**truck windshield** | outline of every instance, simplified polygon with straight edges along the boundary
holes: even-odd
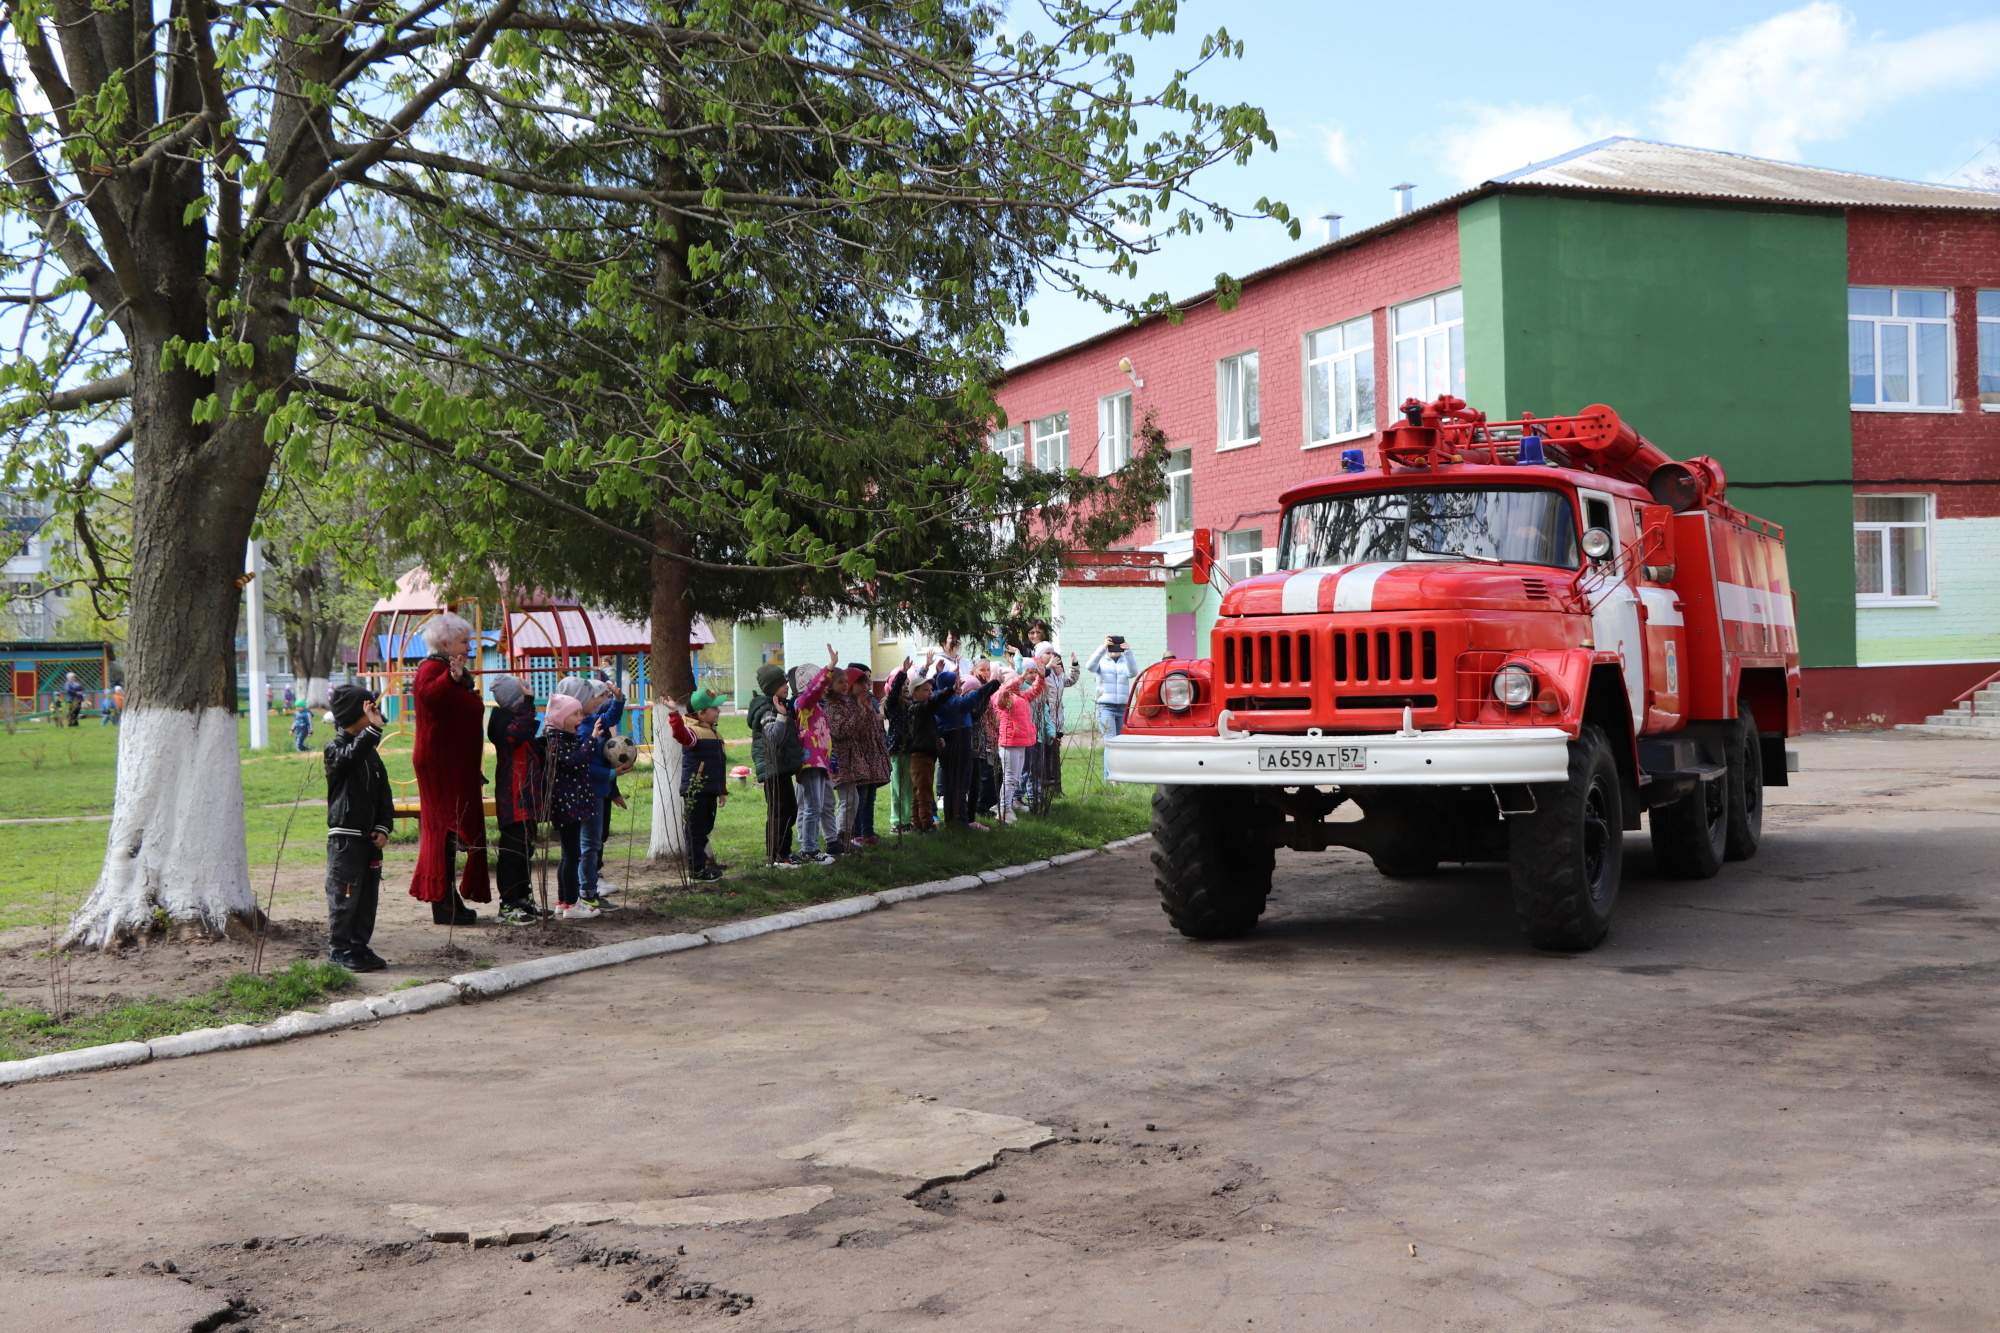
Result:
[[[1427,487],[1405,491],[1381,491],[1333,496],[1297,504],[1286,513],[1279,551],[1279,568],[1292,570],[1375,561],[1497,560],[1576,569],[1580,561],[1571,499],[1549,488],[1482,489]]]

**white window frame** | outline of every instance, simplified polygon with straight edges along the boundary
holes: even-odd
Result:
[[[1390,339],[1390,373],[1394,386],[1393,399],[1388,413],[1393,416],[1403,402],[1415,398],[1427,403],[1448,392],[1458,396],[1455,381],[1464,376],[1464,325],[1462,287],[1451,287],[1419,299],[1390,307],[1388,311],[1388,335]],[[1446,349],[1445,385],[1428,384],[1425,341],[1431,336],[1443,336]],[[1406,333],[1399,333],[1399,316],[1404,312],[1427,304],[1431,305],[1431,322]],[[1402,364],[1405,344],[1415,345],[1418,384],[1407,383]],[[1441,320],[1436,318],[1436,302],[1447,297],[1458,297],[1459,314],[1455,317]],[[1453,373],[1451,352],[1455,341],[1457,352],[1457,375]]]
[[[1168,469],[1165,475],[1169,490],[1168,495],[1158,506],[1156,512],[1156,536],[1160,541],[1189,536],[1193,530],[1192,516],[1193,512],[1192,493],[1193,449],[1173,450],[1169,455]],[[1190,497],[1187,506],[1190,521],[1186,527],[1174,527],[1175,495],[1184,488]],[[1177,457],[1184,457],[1187,461],[1185,467],[1175,468],[1173,460]]]
[[[1955,312],[1955,294],[1952,289],[1921,286],[1895,287],[1867,284],[1850,284],[1848,290],[1942,292],[1946,310],[1942,317],[1883,315],[1847,315],[1851,338],[1854,324],[1868,324],[1871,329],[1876,401],[1871,404],[1849,402],[1850,410],[1858,412],[1931,413],[1954,413],[1960,410],[1956,385]],[[1944,331],[1945,401],[1942,405],[1882,401],[1882,328],[1883,324],[1908,326],[1909,376],[1914,396],[1917,375],[1915,326],[1942,327]],[[1849,361],[1850,397],[1852,369]]]
[[[1981,289],[1975,297],[1975,312],[1979,345],[1976,350],[1975,379],[1972,387],[1973,397],[1979,401],[1981,410],[1985,412],[2000,412],[2000,402],[1987,403],[1980,388],[1987,338],[1992,337],[1996,342],[1996,354],[2000,356],[2000,312],[1990,317],[1984,313],[1982,297],[1993,296],[1996,311],[2000,311],[2000,290]]]
[[[1270,549],[1263,544],[1263,530],[1258,528],[1227,531],[1222,534],[1222,549],[1216,553],[1231,582],[1239,582],[1266,572],[1273,563]],[[1240,546],[1243,538],[1253,539],[1256,546],[1245,549],[1231,549]],[[1254,560],[1256,568],[1250,568]]]
[[[1133,449],[1133,396],[1130,389],[1098,398],[1099,441],[1098,474],[1107,476],[1121,469],[1131,460]]]
[[[1067,411],[1061,411],[1032,420],[1028,434],[1031,445],[1030,458],[1034,467],[1043,471],[1065,471],[1069,464],[1069,442],[1070,438],[1069,415]]]
[[[1258,352],[1253,348],[1218,360],[1216,364],[1217,452],[1253,446],[1261,442],[1261,381]],[[1248,431],[1254,421],[1241,408],[1252,401],[1256,403],[1255,432]],[[1250,371],[1251,392],[1247,395],[1242,392],[1242,371],[1247,366]],[[1239,419],[1232,421],[1232,382],[1234,387],[1233,402],[1240,409],[1233,414]],[[1239,436],[1232,433],[1239,429],[1249,432]]]
[[[1855,498],[1918,499],[1924,503],[1924,517],[1920,522],[1904,521],[1853,521],[1859,565],[1859,535],[1864,531],[1880,532],[1883,564],[1883,585],[1887,586],[1888,533],[1893,529],[1920,527],[1924,530],[1926,593],[1920,595],[1885,593],[1861,593],[1857,585],[1856,607],[1917,607],[1938,605],[1936,518],[1936,493],[1855,491]]]
[[[988,438],[989,449],[1003,457],[1008,472],[1016,474],[1022,471],[1026,463],[1027,432],[1022,425],[1013,425],[991,433]]]
[[[1372,312],[1308,332],[1302,338],[1304,400],[1303,425],[1306,438],[1303,449],[1322,448],[1352,440],[1373,437],[1381,408],[1379,387],[1375,374],[1374,316]],[[1336,387],[1341,364],[1348,365],[1349,383],[1357,383],[1364,364],[1372,391],[1368,422],[1363,426],[1357,410],[1354,427],[1344,432],[1337,429],[1325,437],[1317,438],[1313,435],[1315,416],[1314,397],[1317,391],[1317,369],[1324,365],[1329,399],[1326,413],[1328,421],[1335,424]],[[1316,358],[1313,354],[1313,340],[1320,335],[1343,331],[1351,326],[1366,324],[1368,343],[1329,352]]]

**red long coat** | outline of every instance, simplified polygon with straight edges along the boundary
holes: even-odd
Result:
[[[413,761],[418,787],[420,847],[416,869],[409,891],[417,900],[434,903],[446,900],[450,886],[447,835],[455,832],[467,855],[458,891],[465,900],[490,902],[482,787],[484,705],[477,689],[452,680],[447,662],[432,656],[419,665],[413,689],[415,725]]]

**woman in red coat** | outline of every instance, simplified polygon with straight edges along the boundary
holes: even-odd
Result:
[[[432,652],[419,666],[414,682],[415,732],[413,759],[419,798],[420,849],[410,895],[432,905],[434,923],[471,925],[478,917],[462,900],[490,901],[482,788],[484,704],[470,666],[472,626],[462,618],[447,611],[430,620],[423,631]],[[462,881],[453,889],[458,849],[469,853]]]

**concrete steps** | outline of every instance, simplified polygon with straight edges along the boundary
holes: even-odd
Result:
[[[1980,739],[2000,739],[2000,684],[1988,684],[1977,690],[1969,700],[1960,702],[1944,713],[1928,716],[1924,724],[1899,724],[1896,729],[1924,734],[1955,736]]]

